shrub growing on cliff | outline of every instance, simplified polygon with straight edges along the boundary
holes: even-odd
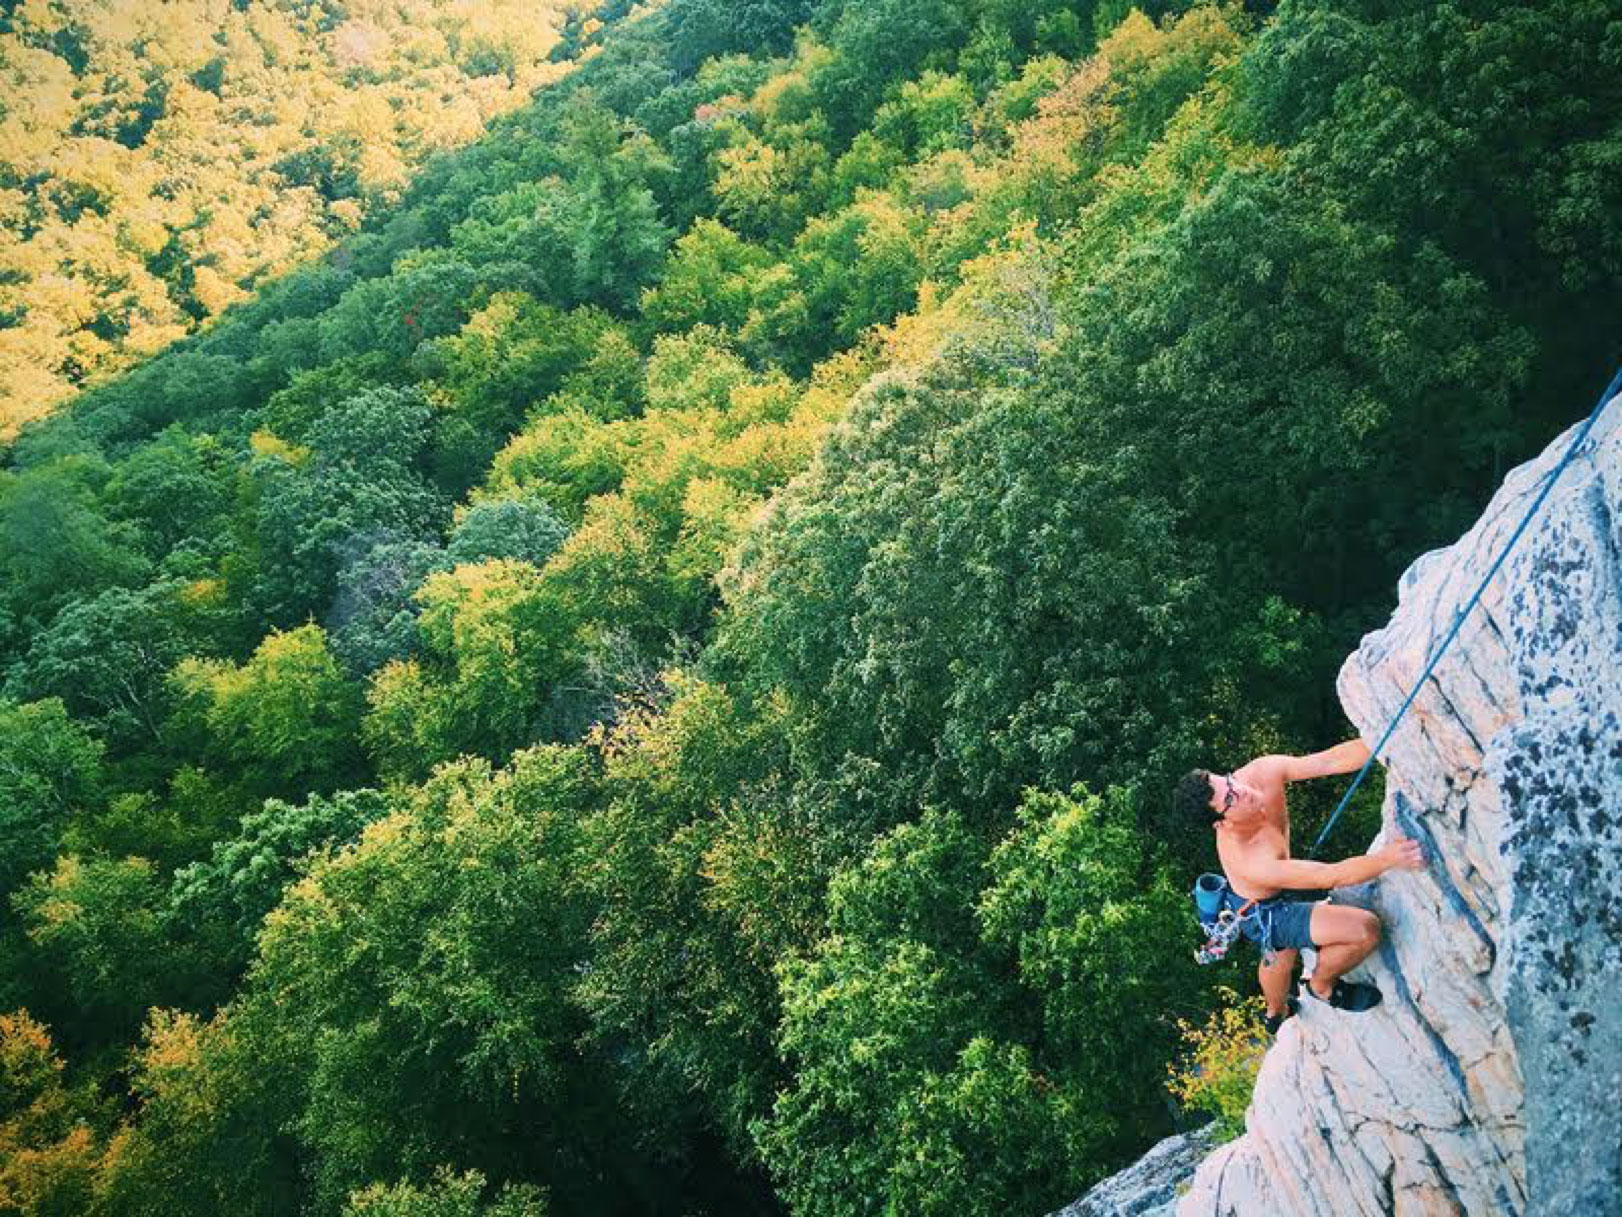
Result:
[[[1245,1114],[1267,1046],[1267,1038],[1260,1025],[1264,1005],[1259,997],[1241,999],[1234,990],[1223,988],[1224,1004],[1212,1013],[1202,1026],[1178,1020],[1188,1055],[1168,1068],[1168,1091],[1186,1107],[1212,1114],[1220,1143],[1233,1139],[1243,1132]]]

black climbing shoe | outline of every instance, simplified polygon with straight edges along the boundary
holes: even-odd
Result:
[[[1333,984],[1331,995],[1327,1000],[1318,995],[1309,982],[1301,986],[1311,997],[1332,1007],[1350,1012],[1363,1012],[1380,1004],[1382,996],[1379,990],[1371,984],[1337,979]]]
[[[1277,1015],[1266,1015],[1264,1019],[1264,1025],[1268,1034],[1275,1037],[1284,1021],[1299,1012],[1299,1003],[1295,997],[1287,997],[1285,1010]]]

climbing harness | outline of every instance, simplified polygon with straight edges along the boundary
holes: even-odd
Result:
[[[1456,611],[1450,630],[1429,661],[1314,842],[1306,857],[1314,858],[1337,820],[1439,661],[1457,635],[1466,617],[1479,601],[1487,586],[1546,499],[1555,482],[1583,445],[1605,407],[1622,387],[1622,370],[1620,368],[1558,463],[1547,476],[1534,501],[1464,606]]]
[[[1262,964],[1270,966],[1276,954],[1271,945],[1271,917],[1274,902],[1245,899],[1235,908],[1230,901],[1243,899],[1232,890],[1224,876],[1206,872],[1199,877],[1192,892],[1201,926],[1207,932],[1207,940],[1195,953],[1196,961],[1203,965],[1221,961],[1242,933],[1246,922],[1254,920],[1260,924],[1259,943],[1262,949]]]

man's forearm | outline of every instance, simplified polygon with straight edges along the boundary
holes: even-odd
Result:
[[[1328,885],[1333,887],[1352,886],[1366,882],[1379,876],[1389,869],[1389,863],[1380,853],[1352,857],[1336,863],[1330,864],[1329,869],[1332,873],[1332,883]]]
[[[1370,750],[1365,742],[1359,737],[1345,742],[1328,750],[1328,756],[1333,759],[1336,767],[1332,772],[1337,773],[1351,772],[1362,767],[1370,755]]]
[[[1243,877],[1261,886],[1303,889],[1326,889],[1362,883],[1383,874],[1390,865],[1380,853],[1357,856],[1333,863],[1296,859],[1280,859],[1262,865]]]

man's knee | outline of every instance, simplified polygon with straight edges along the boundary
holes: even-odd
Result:
[[[1378,945],[1381,935],[1381,923],[1374,913],[1362,909],[1325,903],[1314,907],[1311,930],[1314,943],[1321,947],[1340,945],[1371,951]]]
[[[1355,910],[1359,915],[1357,922],[1357,928],[1360,936],[1357,941],[1357,945],[1370,951],[1377,947],[1382,933],[1382,925],[1377,915],[1366,910]]]

